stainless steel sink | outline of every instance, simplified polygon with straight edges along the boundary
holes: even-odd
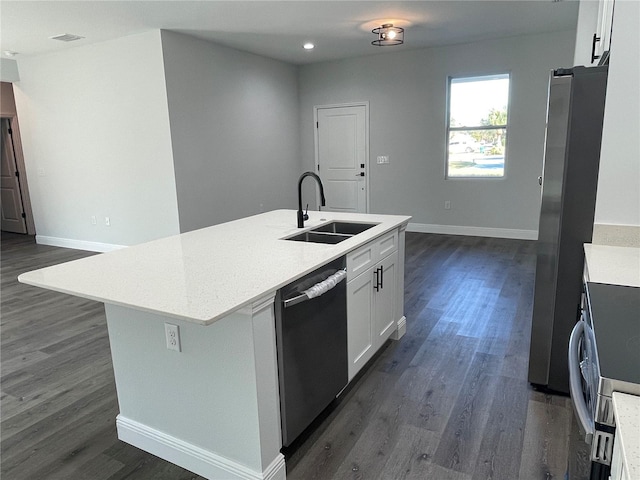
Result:
[[[315,243],[334,244],[340,243],[342,241],[352,237],[354,235],[346,234],[320,232],[309,231],[287,238],[286,240],[298,241]]]
[[[336,221],[311,229],[312,232],[327,232],[336,234],[355,235],[363,232],[377,225],[377,224],[366,223],[362,223],[340,222]]]

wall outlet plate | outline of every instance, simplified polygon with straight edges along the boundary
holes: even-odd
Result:
[[[377,156],[377,164],[389,164],[389,157],[388,155],[385,155],[381,156]]]
[[[167,349],[176,351],[181,352],[181,347],[179,331],[179,326],[171,324],[165,323],[165,327],[166,345]]]

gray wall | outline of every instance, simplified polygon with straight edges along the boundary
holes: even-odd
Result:
[[[105,42],[71,48],[58,52],[19,59],[20,81],[13,84],[38,242],[93,250],[108,250],[119,245],[131,245],[179,233],[177,205],[170,145],[169,124],[160,39],[158,30]],[[93,215],[97,221],[95,225],[90,221]],[[110,226],[103,220],[109,216]]]
[[[296,208],[296,180],[300,172],[298,114],[297,68],[291,65],[207,42],[177,33],[162,31],[162,40],[180,225],[183,232],[279,208]]]
[[[448,225],[464,229],[448,228],[453,233],[472,233],[480,228],[491,234],[535,239],[538,224],[540,193],[537,179],[542,170],[548,77],[550,68],[572,65],[574,50],[575,31],[515,37],[454,46],[401,51],[390,49],[389,53],[301,67],[299,76],[301,141],[303,169],[313,169],[314,162],[313,106],[358,101],[370,101],[370,213],[412,214],[412,222],[425,231],[447,231]],[[444,179],[445,158],[446,90],[448,76],[479,75],[510,71],[512,76],[506,175],[504,179]],[[375,158],[379,155],[390,155],[390,165],[376,165]],[[451,210],[444,210],[444,200],[451,201]]]

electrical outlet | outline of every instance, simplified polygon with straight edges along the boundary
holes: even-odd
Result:
[[[450,210],[451,208],[451,202],[449,201],[445,201],[444,203],[444,207],[446,210]]]
[[[110,217],[106,216],[105,219],[105,224],[106,226],[110,226]]]
[[[97,225],[97,219],[95,215],[91,216],[91,225]]]
[[[377,164],[389,164],[389,156],[385,155],[383,156],[377,156]]]
[[[180,352],[181,350],[180,338],[179,331],[179,327],[176,325],[165,323],[166,345],[167,349],[176,351]]]

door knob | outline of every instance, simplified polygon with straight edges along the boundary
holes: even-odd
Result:
[[[540,186],[542,185],[543,177],[541,176],[538,177],[538,182]]]
[[[364,177],[365,175],[364,171],[359,173],[354,176],[359,177]]]

